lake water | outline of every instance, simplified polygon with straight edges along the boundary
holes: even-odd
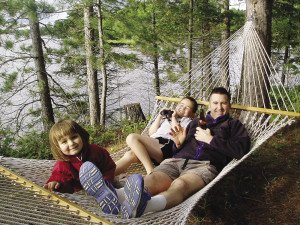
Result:
[[[107,96],[107,114],[111,115],[113,112],[115,120],[123,116],[120,111],[116,111],[117,108],[123,108],[124,105],[132,103],[140,103],[143,111],[146,116],[152,112],[155,98],[155,92],[153,86],[154,82],[153,81],[154,76],[152,72],[153,67],[149,59],[138,52],[134,52],[125,47],[119,47],[114,49],[115,52],[123,53],[127,54],[131,53],[135,53],[140,60],[144,62],[142,65],[140,65],[133,69],[126,69],[118,67],[113,68],[118,72],[115,73],[114,78],[109,85],[114,87],[113,92]],[[36,90],[37,83],[35,82],[36,76],[33,70],[30,75],[21,73],[26,68],[34,67],[32,60],[27,62],[23,60],[16,60],[6,64],[0,68],[0,72],[6,73],[14,71],[18,73],[18,78],[14,87],[19,92],[11,92],[3,94],[0,98],[0,107],[1,115],[0,124],[5,127],[9,127],[20,126],[16,124],[25,124],[35,119],[24,115],[30,110],[34,110],[39,106],[39,102],[31,102],[32,100],[31,95],[33,90]],[[72,88],[75,81],[72,77],[63,77],[56,74],[60,69],[60,64],[52,64],[47,66],[47,72],[62,86],[65,91],[74,91],[82,93],[86,93],[87,87],[85,86],[76,89]],[[8,58],[16,58],[19,56],[11,51],[8,51],[0,47],[0,51],[5,53]],[[4,84],[4,78],[0,76],[0,87],[2,88]],[[16,109],[23,107],[24,109],[21,113]],[[24,84],[26,87],[19,90]],[[21,46],[21,42],[19,46],[15,46],[16,48]],[[49,79],[49,83],[52,83],[51,79]],[[87,97],[82,100],[87,101]],[[22,131],[26,132],[26,128]],[[161,75],[163,78],[164,74]]]

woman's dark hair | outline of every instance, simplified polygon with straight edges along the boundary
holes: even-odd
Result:
[[[192,110],[195,114],[197,112],[198,108],[198,104],[196,100],[192,97],[188,96],[185,97],[181,100],[186,99],[187,99],[191,101],[193,105],[193,108]]]

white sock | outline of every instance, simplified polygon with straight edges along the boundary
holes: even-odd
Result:
[[[123,202],[125,199],[125,195],[124,188],[119,188],[121,189],[115,189],[118,197],[119,203],[123,203]]]
[[[164,210],[166,206],[167,202],[166,198],[162,195],[157,195],[153,197],[148,201],[148,202],[146,207],[144,213],[151,212],[156,212]]]

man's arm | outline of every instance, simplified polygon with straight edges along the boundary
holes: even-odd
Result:
[[[239,159],[249,152],[250,148],[250,138],[246,129],[243,124],[239,121],[237,120],[232,120],[229,125],[230,134],[227,138],[223,137],[221,133],[217,133],[212,139],[210,143],[210,146],[214,148],[215,151],[218,151],[227,156],[233,158]]]
[[[210,143],[213,138],[213,135],[212,137],[210,129],[206,128],[208,129],[202,129],[201,127],[197,127],[196,129],[195,138],[196,140],[204,142],[208,144],[210,144]]]

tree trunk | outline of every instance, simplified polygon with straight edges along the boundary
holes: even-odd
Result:
[[[95,126],[99,124],[100,112],[99,92],[97,76],[97,72],[94,68],[93,63],[93,43],[94,35],[93,31],[91,27],[90,19],[93,12],[93,8],[92,6],[88,6],[84,8],[84,21],[85,43],[86,62],[87,72],[87,80],[88,90],[89,102],[90,122],[91,126]]]
[[[208,19],[208,16],[210,15],[206,15],[206,18],[204,22],[203,20],[203,26],[202,28],[203,32],[202,53],[202,60],[209,55],[211,51],[210,38],[210,23]],[[204,77],[209,79],[210,81],[211,79],[212,73],[211,62],[211,56],[209,56],[210,58],[206,60],[208,61],[207,62],[203,68],[203,71]],[[204,0],[203,3],[204,8],[209,8],[208,5],[208,0]],[[203,87],[203,91],[204,90],[208,93],[211,91],[205,88],[207,87]]]
[[[287,64],[289,57],[289,46],[285,46],[285,49],[283,62],[283,66],[281,78],[282,85],[285,85],[286,78]]]
[[[98,0],[98,6],[97,4],[98,10],[98,22],[99,40],[100,60],[100,68],[102,75],[102,88],[101,103],[100,120],[100,124],[104,126],[105,126],[106,108],[107,88],[107,73],[106,66],[105,53],[104,46],[103,27],[103,19],[101,5],[101,0]]]
[[[124,106],[125,115],[126,119],[133,122],[144,121],[145,121],[145,117],[143,111],[142,111],[140,103],[132,103],[134,104],[129,104]]]
[[[269,85],[268,80],[269,72],[262,69],[263,68],[269,68],[268,64],[263,66],[263,62],[261,58],[255,57],[249,57],[244,59],[244,72],[243,76],[245,80],[244,81],[245,87],[244,85],[245,93],[247,97],[245,103],[253,106],[262,107],[269,107],[269,101],[268,97]],[[271,28],[272,8],[273,0],[247,0],[246,3],[247,18],[253,18],[254,26],[263,45],[267,53],[270,57],[271,49]],[[246,46],[245,51],[250,53],[244,55],[256,55],[253,53],[251,54],[252,49]],[[257,71],[257,76],[253,78],[250,74],[244,74],[247,73],[251,73],[251,71]]]
[[[193,14],[194,4],[194,0],[190,0],[189,9],[189,24],[188,29],[189,33],[188,42],[188,71],[189,75],[188,86],[188,94],[190,97],[191,93],[191,82],[192,77],[191,72],[192,68],[193,52]]]
[[[40,94],[41,108],[43,126],[45,131],[48,131],[54,122],[54,117],[53,110],[51,102],[50,92],[47,75],[42,45],[42,40],[40,35],[40,31],[37,12],[36,11],[36,7],[34,0],[35,9],[31,13],[29,17],[30,31],[32,42],[32,53],[34,58],[35,68],[37,76],[39,93]]]
[[[153,58],[154,71],[154,75],[155,91],[157,96],[161,95],[160,94],[160,81],[159,77],[158,60],[159,56],[158,55],[158,46],[157,42],[156,27],[156,19],[155,12],[153,12],[152,17],[152,30],[154,35],[153,42]]]
[[[224,88],[229,89],[230,85],[229,74],[229,45],[227,41],[230,36],[230,25],[229,6],[229,0],[222,0],[221,3],[221,11],[223,18],[223,28],[221,37],[222,47],[220,60],[221,58],[220,66],[222,70],[221,73],[221,84]]]

